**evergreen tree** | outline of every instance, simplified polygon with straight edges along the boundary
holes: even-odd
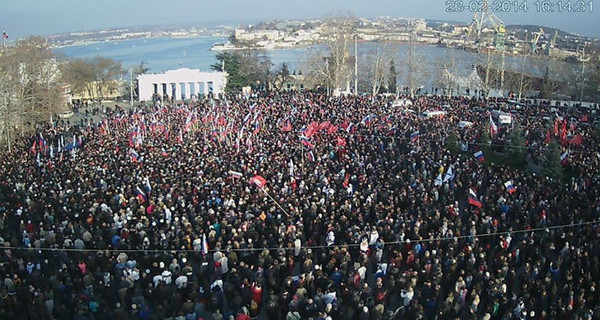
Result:
[[[544,99],[551,99],[552,97],[555,86],[555,83],[550,79],[549,74],[549,70],[547,66],[544,75],[542,79],[542,82],[539,94],[539,98]]]
[[[490,127],[489,123],[488,121],[482,133],[480,140],[481,145],[481,149],[484,151],[484,155],[491,151],[490,145],[491,147]]]
[[[459,150],[459,144],[460,142],[455,130],[452,130],[448,136],[446,142],[446,149],[453,153],[457,153]]]
[[[524,134],[519,124],[516,121],[512,130],[509,135],[508,152],[507,151],[508,160],[511,164],[516,165],[521,165],[525,162],[526,158],[526,150]]]
[[[561,153],[559,145],[556,141],[552,141],[549,145],[542,163],[544,175],[550,177],[554,179],[561,179],[563,174],[563,170],[560,158],[561,157]]]
[[[248,81],[241,75],[240,70],[240,58],[239,54],[234,53],[224,51],[226,52],[218,52],[215,57],[217,62],[211,65],[211,70],[216,71],[222,72],[224,71],[228,73],[227,80],[226,91],[231,93],[234,92],[239,92],[243,86],[246,86]]]
[[[388,92],[392,93],[396,93],[397,87],[397,74],[394,61],[395,60],[391,59],[390,62],[388,80]]]

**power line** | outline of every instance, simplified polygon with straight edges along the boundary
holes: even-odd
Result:
[[[467,235],[447,237],[441,237],[425,239],[409,239],[402,241],[393,241],[378,243],[385,245],[400,245],[408,243],[427,243],[441,241],[455,241],[465,239],[469,239],[498,236],[501,235],[526,233],[567,228],[583,226],[589,225],[600,224],[600,220],[590,221],[527,229],[522,229],[510,231],[483,233],[472,235]],[[94,252],[127,253],[132,253],[136,252],[149,253],[176,252],[183,253],[191,252],[200,253],[200,250],[190,249],[111,249],[89,248],[78,249],[76,248],[36,248],[8,246],[0,246],[0,249],[39,251],[60,252]],[[288,248],[278,247],[259,247],[255,248],[247,248],[229,249],[235,252],[247,252],[269,250],[269,251],[288,250]],[[301,246],[300,249],[322,249],[331,248],[335,246],[359,247],[362,243],[351,243],[347,244],[321,245],[305,246]],[[221,250],[210,249],[209,252],[216,252]]]

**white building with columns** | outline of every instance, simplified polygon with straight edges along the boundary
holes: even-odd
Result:
[[[148,100],[152,100],[153,95],[157,94],[163,97],[167,96],[176,100],[181,100],[188,99],[193,95],[197,97],[209,94],[217,95],[225,92],[227,80],[227,73],[223,72],[202,72],[198,69],[180,68],[181,69],[171,70],[158,74],[142,74],[137,77],[138,81],[139,101]]]

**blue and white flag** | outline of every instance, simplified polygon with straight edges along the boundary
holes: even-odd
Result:
[[[443,183],[442,177],[442,173],[439,173],[435,180],[434,181],[434,186],[441,186]]]
[[[454,177],[453,168],[454,167],[450,166],[447,171],[444,177],[443,182],[446,182],[453,179]]]

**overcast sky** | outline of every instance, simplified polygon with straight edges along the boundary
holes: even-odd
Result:
[[[312,18],[320,18],[330,15],[344,15],[351,14],[357,17],[391,16],[396,17],[421,17],[432,19],[470,22],[472,16],[471,12],[453,13],[447,12],[448,6],[446,0],[3,0],[0,4],[0,30],[6,31],[13,39],[31,35],[45,35],[57,33],[143,25],[211,24],[217,22],[233,23],[243,21],[253,21],[277,19]],[[537,12],[535,0],[516,0],[528,3],[529,11],[525,13],[505,12],[496,15],[507,24],[537,24],[585,35],[600,37],[600,0],[585,0],[593,3],[593,12],[580,13],[543,13]],[[470,0],[461,0],[467,6]]]

